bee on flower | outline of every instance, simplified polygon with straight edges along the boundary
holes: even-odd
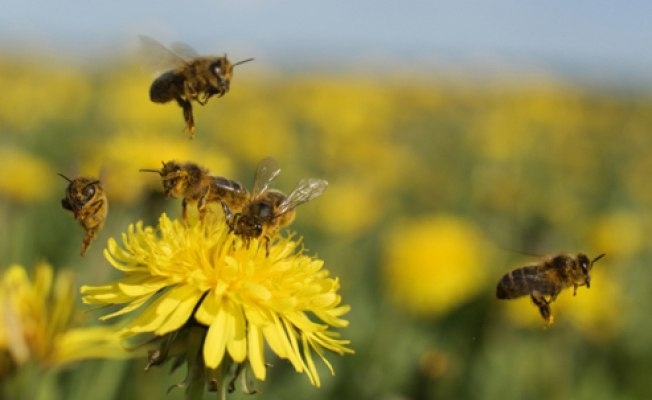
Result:
[[[142,222],[130,226],[121,245],[111,238],[104,255],[112,265],[125,275],[119,280],[102,286],[83,286],[82,290],[84,302],[97,305],[121,305],[120,309],[101,318],[105,320],[119,316],[129,316],[119,335],[128,342],[145,343],[156,346],[150,353],[147,368],[172,360],[175,367],[185,361],[188,366],[187,380],[179,384],[191,393],[206,387],[223,395],[234,390],[236,378],[242,378],[244,392],[252,392],[246,376],[250,372],[258,380],[265,380],[267,368],[264,351],[266,345],[280,358],[288,360],[297,372],[305,373],[313,385],[320,386],[320,381],[313,358],[316,353],[333,373],[333,368],[325,356],[325,350],[341,355],[353,353],[348,341],[330,328],[345,328],[349,322],[341,317],[349,311],[349,306],[341,304],[340,283],[323,268],[323,261],[307,255],[301,245],[301,240],[288,236],[277,236],[269,246],[268,255],[265,240],[252,237],[247,245],[241,236],[231,232],[223,216],[218,213],[207,213],[205,220],[189,224],[161,215],[158,227],[143,226]]]

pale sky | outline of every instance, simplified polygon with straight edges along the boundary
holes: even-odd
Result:
[[[52,53],[87,57],[117,51],[135,40],[138,34],[146,34],[163,42],[184,41],[203,53],[228,53],[236,59],[253,55],[258,59],[267,59],[272,63],[310,63],[310,59],[342,57],[346,60],[370,56],[377,60],[399,58],[421,62],[429,60],[478,60],[485,59],[550,64],[562,68],[647,77],[652,81],[652,1],[551,0],[541,1],[507,0],[485,1],[476,0],[442,1],[332,0],[319,2],[294,0],[269,1],[265,0],[194,1],[92,0],[0,0],[0,48],[19,48],[23,51],[41,51],[45,48]]]

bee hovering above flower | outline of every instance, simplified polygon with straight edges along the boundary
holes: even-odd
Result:
[[[496,293],[497,299],[514,299],[522,296],[529,295],[534,303],[539,309],[541,315],[546,322],[546,327],[550,326],[554,321],[550,306],[562,290],[572,287],[576,296],[578,286],[585,286],[589,289],[591,280],[590,273],[594,263],[606,255],[602,253],[592,260],[582,252],[575,255],[561,254],[545,259],[538,263],[517,268],[503,276],[498,283]],[[549,296],[548,300],[543,296]]]
[[[153,103],[165,103],[175,100],[182,109],[187,131],[194,137],[195,127],[194,117],[191,102],[194,101],[203,106],[212,96],[221,97],[229,91],[234,68],[236,66],[254,60],[250,58],[233,63],[225,56],[200,56],[188,46],[183,44],[177,44],[170,50],[155,40],[146,36],[140,36],[143,49],[151,59],[155,58],[172,68],[155,79],[150,87],[150,98]]]
[[[241,236],[247,243],[253,238],[263,237],[266,242],[266,250],[269,255],[270,242],[280,229],[289,225],[294,221],[296,215],[295,208],[322,195],[329,183],[325,180],[314,178],[301,179],[296,187],[287,195],[277,190],[270,189],[271,182],[280,174],[280,167],[275,159],[268,157],[260,162],[256,170],[252,192],[246,204],[242,207],[242,211],[234,213],[230,206],[223,200],[222,204],[228,225],[234,233]]]
[[[60,173],[57,174],[69,182],[66,191],[66,195],[61,201],[62,207],[72,212],[74,217],[82,226],[85,230],[85,235],[82,243],[81,256],[84,256],[90,244],[104,224],[108,211],[108,200],[106,194],[101,185],[99,179],[88,177],[79,177],[71,179]]]

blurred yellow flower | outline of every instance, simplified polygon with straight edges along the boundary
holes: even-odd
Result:
[[[229,154],[237,154],[238,158],[248,163],[255,163],[269,154],[294,154],[300,150],[297,136],[293,134],[293,127],[287,111],[276,101],[272,100],[268,97],[239,99],[239,94],[243,88],[236,93],[230,94],[227,100],[219,104],[213,104],[210,112],[204,111],[202,117],[203,130],[200,134],[204,135],[230,150]]]
[[[378,220],[385,208],[385,203],[378,201],[379,195],[363,181],[353,180],[345,181],[339,180],[336,185],[329,187],[329,197],[317,206],[321,218],[320,227],[338,235],[358,235],[363,234]]]
[[[0,65],[0,85],[4,94],[0,97],[0,122],[7,127],[6,131],[10,132],[15,131],[22,135],[34,133],[39,126],[52,121],[77,121],[83,117],[87,111],[91,94],[91,86],[87,75],[80,69],[69,64],[60,64],[54,60],[40,59],[36,63],[24,62],[12,62],[3,56],[3,61]]]
[[[0,195],[19,201],[36,201],[44,199],[50,195],[54,185],[55,179],[61,179],[56,176],[55,172],[48,164],[45,160],[24,152],[21,149],[4,146],[0,151],[0,159],[3,160],[3,172],[0,176]]]
[[[75,319],[79,316],[75,309],[74,283],[72,273],[59,273],[55,278],[52,266],[45,264],[40,264],[35,268],[34,277],[30,280],[24,268],[18,265],[12,265],[2,274],[0,284],[0,354],[0,377],[29,362],[34,362],[41,366],[51,368],[60,367],[75,361],[93,358],[116,358],[127,357],[128,353],[123,351],[115,331],[100,327],[75,327]]]
[[[639,215],[632,212],[622,210],[612,212],[597,219],[593,228],[595,248],[607,254],[612,258],[617,258],[625,256],[632,256],[643,249],[645,245],[645,228],[646,220]]]
[[[622,329],[627,315],[625,310],[620,286],[606,269],[599,266],[592,271],[591,289],[579,291],[575,297],[570,290],[565,296],[561,295],[554,304],[553,307],[559,308],[560,312],[567,315],[568,321],[588,336],[598,339],[613,339]]]
[[[149,86],[157,76],[145,73],[139,68],[134,66],[127,66],[126,68],[116,69],[102,80],[107,84],[99,90],[100,96],[98,103],[103,105],[100,111],[103,117],[121,127],[133,127],[140,130],[152,130],[159,131],[167,129],[187,138],[187,134],[182,133],[184,125],[181,109],[173,102],[169,104],[160,104],[152,103],[149,98]]]
[[[483,287],[487,261],[484,239],[474,226],[463,219],[453,216],[437,216],[429,218],[423,218],[407,223],[393,231],[385,242],[386,256],[383,272],[385,281],[390,294],[399,304],[417,314],[438,316],[461,304],[479,291]]]
[[[381,135],[390,127],[387,123],[389,118],[397,113],[393,103],[392,93],[387,86],[367,77],[355,76],[344,77],[340,76],[311,75],[293,79],[293,82],[288,82],[287,89],[291,106],[306,118],[332,140],[339,141],[337,137],[351,139],[359,135],[372,132],[376,135]]]
[[[210,388],[224,392],[226,377],[236,378],[245,366],[250,366],[256,379],[264,380],[266,375],[264,348],[265,341],[278,356],[291,362],[297,372],[305,372],[313,385],[320,386],[320,381],[313,359],[313,351],[334,371],[324,355],[324,349],[341,355],[353,352],[331,327],[342,328],[349,323],[340,317],[349,310],[349,306],[340,304],[339,281],[322,268],[323,261],[304,255],[299,242],[287,237],[278,237],[273,243],[266,257],[265,244],[254,238],[247,247],[239,237],[230,232],[221,214],[209,212],[205,221],[187,225],[178,220],[171,220],[164,214],[160,217],[158,229],[143,226],[142,222],[130,226],[127,233],[123,234],[123,247],[111,239],[104,254],[112,265],[126,275],[120,280],[106,285],[81,287],[85,302],[92,304],[125,304],[123,308],[102,318],[107,319],[130,313],[142,307],[139,314],[128,322],[120,334],[126,339],[155,336],[161,339],[161,348],[150,356],[150,366],[164,362],[167,354],[179,351],[175,338],[188,342],[184,353],[190,369],[205,377]]]

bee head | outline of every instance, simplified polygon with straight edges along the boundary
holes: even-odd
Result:
[[[211,64],[210,69],[214,75],[217,81],[217,92],[218,96],[222,95],[229,91],[230,87],[230,82],[232,75],[233,70],[233,66],[227,58],[225,54],[224,56],[218,58]]]
[[[62,200],[62,208],[75,212],[80,209],[94,197],[98,189],[97,188],[100,183],[99,179],[82,177],[71,179],[60,173],[59,174],[61,177],[67,180],[69,184],[66,190],[66,198]]]
[[[233,70],[235,66],[248,62],[253,60],[253,58],[246,59],[235,63],[231,63],[227,57],[225,53],[224,56],[216,59],[214,63],[211,64],[211,71],[215,76],[217,80],[218,88],[218,93],[219,97],[229,91],[230,87],[230,81],[233,75]]]
[[[154,169],[140,169],[139,172],[154,172],[159,174],[161,178],[165,194],[172,197],[176,197],[176,193],[174,193],[174,189],[177,187],[180,174],[181,170],[181,165],[174,161],[166,162],[162,161],[163,166],[160,170]]]
[[[251,215],[255,216],[255,220],[266,221],[271,220],[274,216],[274,207],[269,201],[257,201],[250,204],[250,211]]]
[[[163,162],[163,166],[160,170],[152,169],[140,169],[141,172],[156,172],[161,176],[162,184],[166,195],[173,198],[182,197],[188,188],[200,181],[204,171],[201,167],[193,163],[184,163],[182,164],[175,161],[170,161],[168,162]]]
[[[605,256],[604,252],[592,260],[588,258],[589,257],[581,253],[577,255],[577,263],[581,271],[581,273],[584,278],[584,282],[581,283],[585,284],[589,289],[590,285],[590,279],[591,281],[590,272],[594,263]]]

